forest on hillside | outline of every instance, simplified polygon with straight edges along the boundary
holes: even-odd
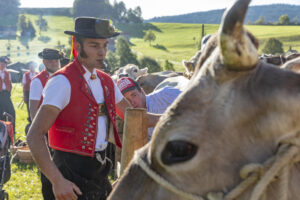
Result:
[[[300,23],[300,6],[285,4],[270,4],[272,5],[256,6],[250,6],[246,16],[245,23],[250,24],[254,24],[258,20],[262,18],[264,19],[265,24],[273,24],[279,21],[280,16],[284,15],[288,15],[291,23],[299,25]],[[147,22],[154,22],[177,23],[190,23],[213,24],[220,24],[223,13],[226,9],[220,9],[218,10],[214,10],[202,12],[197,12],[179,15],[173,16],[169,16],[157,17],[147,20]]]

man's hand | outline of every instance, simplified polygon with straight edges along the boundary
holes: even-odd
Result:
[[[43,105],[39,111],[34,119],[27,136],[27,141],[33,157],[36,162],[44,174],[49,180],[53,186],[53,192],[57,200],[64,200],[77,199],[77,194],[81,195],[81,192],[77,186],[73,183],[65,179],[50,157],[50,156],[45,140],[45,135],[57,117],[59,115],[60,111],[57,107],[48,105]]]
[[[124,97],[120,102],[116,104],[116,111],[118,116],[123,120],[124,120],[124,115],[127,108],[132,108],[132,107],[128,100]]]
[[[58,181],[54,183],[53,184],[53,192],[56,200],[77,200],[78,198],[77,194],[78,195],[82,195],[82,193],[78,187],[75,184],[68,180],[64,178],[63,178]]]

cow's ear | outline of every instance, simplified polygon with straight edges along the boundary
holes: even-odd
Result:
[[[219,44],[221,51],[221,57],[224,64],[228,69],[233,70],[246,70],[251,69],[257,65],[258,61],[258,53],[255,45],[243,27],[243,24],[250,0],[237,0],[234,4],[225,11],[220,28],[219,33]]]

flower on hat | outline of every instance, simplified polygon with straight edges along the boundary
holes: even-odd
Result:
[[[117,30],[113,24],[112,20],[109,20],[108,30],[109,34],[112,34],[118,31],[120,30]]]

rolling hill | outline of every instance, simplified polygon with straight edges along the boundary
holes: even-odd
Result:
[[[272,5],[254,6],[250,6],[248,12],[246,16],[245,23],[254,22],[258,20],[261,16],[264,17],[265,21],[273,23],[279,20],[279,16],[287,14],[292,22],[294,20],[300,22],[300,6],[285,4],[270,4]],[[221,9],[217,10],[214,10],[202,12],[196,12],[192,13],[173,16],[156,17],[145,21],[147,22],[153,22],[176,23],[190,23],[213,24],[219,24],[221,20],[223,13],[225,9]]]
[[[117,28],[130,37],[131,48],[139,57],[144,56],[148,56],[156,59],[162,66],[166,59],[174,64],[177,71],[185,71],[181,63],[183,59],[188,60],[194,55],[197,50],[196,44],[199,40],[201,33],[201,24],[171,23],[144,23],[142,24],[116,24]],[[9,43],[11,46],[10,53],[12,62],[27,62],[33,59],[40,64],[41,61],[36,54],[44,48],[56,48],[57,44],[59,43],[69,47],[69,37],[63,33],[66,30],[73,30],[74,22],[73,18],[64,16],[45,16],[50,28],[46,32],[42,32],[42,36],[49,37],[49,41],[45,42],[38,40],[39,35],[31,41],[28,41],[29,49],[26,49],[18,37],[16,40],[0,40],[0,44],[3,48],[0,51],[0,55],[5,55],[8,53],[6,47]],[[283,44],[284,50],[287,51],[291,45],[293,49],[300,51],[300,26],[263,26],[247,25],[246,28],[250,30],[259,40],[261,47],[266,38],[274,37],[280,40]],[[151,46],[146,42],[144,42],[143,37],[145,32],[150,29],[156,34],[156,39]],[[215,24],[205,24],[205,34],[215,33],[218,29],[219,25]],[[32,21],[36,20],[38,16],[36,15],[27,15]]]

